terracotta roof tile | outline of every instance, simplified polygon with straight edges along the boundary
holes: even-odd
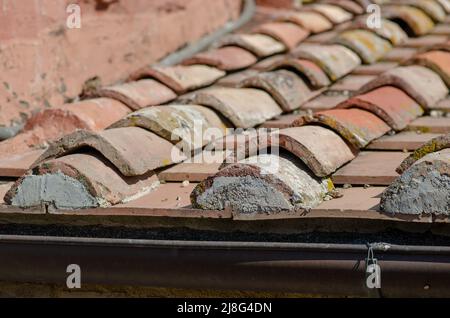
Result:
[[[356,15],[363,14],[365,11],[361,5],[350,0],[325,0],[327,1],[322,1],[322,3],[332,4],[340,7],[346,11],[347,11]]]
[[[450,1],[448,0],[437,0],[437,1],[442,7],[446,13],[450,13]]]
[[[450,184],[448,181],[448,176],[450,172],[450,149],[446,149],[428,155],[424,157],[403,173],[401,177],[394,181],[382,194],[380,206],[383,211],[391,213],[410,214],[420,215],[424,214],[445,215],[450,215],[450,200],[448,200],[448,195],[450,191]]]
[[[340,103],[344,101],[349,97],[343,94],[333,95],[329,95],[323,94],[318,97],[308,102],[303,105],[302,109],[309,109],[315,111],[320,111],[330,109],[335,107]]]
[[[391,129],[383,120],[369,112],[358,109],[334,109],[316,113],[312,116],[305,116],[293,123],[293,126],[300,126],[306,123],[317,123],[329,127],[337,132],[357,149],[364,148],[373,140],[382,136],[391,130]]]
[[[413,48],[393,48],[392,50],[385,55],[382,59],[383,61],[392,62],[401,62],[406,60],[410,58],[416,54],[417,53],[417,49]]]
[[[276,40],[282,43],[290,50],[294,48],[309,35],[309,31],[308,31],[293,23],[287,22],[269,22],[261,25],[254,29],[254,32],[264,34],[272,37]]]
[[[435,27],[431,32],[432,35],[439,35],[450,36],[450,24],[446,23],[448,24],[440,24]]]
[[[415,36],[421,36],[426,34],[432,30],[434,26],[432,19],[421,10],[410,6],[399,5],[391,6],[385,6],[382,8],[383,16],[390,19],[398,19],[402,21],[408,25],[409,30],[411,30]]]
[[[413,151],[432,139],[438,137],[440,134],[426,133],[419,133],[412,131],[404,131],[391,135],[386,135],[372,142],[366,149],[373,150],[381,150],[388,151],[386,150],[405,151]]]
[[[294,154],[308,166],[316,176],[325,177],[330,175],[343,165],[356,158],[352,151],[341,138],[337,134],[330,130],[319,126],[303,126],[284,129],[279,131],[278,143],[273,144],[275,145],[279,144],[282,148],[287,150]]]
[[[357,75],[378,75],[384,72],[394,68],[398,66],[398,63],[394,62],[378,62],[373,64],[367,65],[362,65],[358,66],[355,70],[353,70],[352,74]]]
[[[5,202],[10,205],[24,207],[32,207],[41,206],[45,202],[59,209],[77,209],[93,207],[103,207],[120,203],[132,199],[149,192],[157,186],[159,182],[155,175],[125,178],[118,174],[113,166],[95,155],[83,154],[74,154],[43,163],[18,180],[8,192],[5,197]],[[38,183],[39,191],[35,191]]]
[[[198,92],[187,98],[184,102],[207,106],[212,108],[219,112],[237,127],[242,128],[250,128],[260,124],[269,119],[281,114],[282,110],[270,96],[269,94],[259,89],[242,88],[213,87]]]
[[[397,0],[396,2],[403,4],[406,4],[417,8],[422,10],[423,11],[436,22],[443,22],[446,16],[446,14],[443,7],[437,2],[433,0]]]
[[[304,43],[313,44],[326,44],[330,42],[339,35],[339,31],[338,31],[334,29],[333,30],[313,35],[307,38],[304,42]]]
[[[408,125],[408,130],[423,132],[430,133],[436,133],[443,134],[450,133],[450,117],[438,117],[424,116],[417,119]]]
[[[409,61],[408,60],[408,64],[416,64],[425,66],[431,69],[437,73],[444,81],[450,88],[450,52],[440,51],[428,51],[430,52],[423,53],[416,56]]]
[[[262,155],[247,159],[240,163],[226,167],[214,176],[207,179],[198,185],[191,194],[192,203],[194,208],[221,210],[230,208],[233,212],[248,215],[265,213],[275,213],[297,209],[314,207],[321,203],[329,191],[329,181],[317,179],[310,174],[304,166],[290,159],[271,155]],[[263,160],[279,163],[279,170],[276,175],[271,173],[265,166],[260,164]]]
[[[217,47],[232,46],[237,46],[247,50],[251,52],[260,58],[269,56],[286,51],[286,46],[273,38],[269,36],[262,34],[232,34],[220,40],[216,45]]]
[[[239,84],[241,82],[247,78],[255,75],[259,73],[259,71],[254,69],[248,69],[241,71],[233,73],[232,73],[220,79],[216,84],[221,86],[230,87],[237,87]]]
[[[428,36],[424,36],[416,38],[411,38],[407,39],[403,44],[403,47],[419,48],[428,47],[445,43],[447,41],[448,37],[445,35],[426,35]]]
[[[293,69],[296,73],[301,74],[308,79],[308,83],[313,87],[317,88],[321,88],[330,85],[331,83],[328,77],[324,71],[312,61],[304,59],[290,58],[286,58],[277,61],[272,64],[266,69],[270,71],[280,69]]]
[[[335,24],[339,24],[348,21],[352,19],[353,15],[347,11],[342,9],[342,8],[334,5],[326,4],[314,4],[309,6],[305,7],[305,9],[310,9],[323,15]]]
[[[361,94],[372,90],[379,87],[389,85],[398,87],[415,99],[420,105],[426,108],[435,104],[448,95],[448,90],[441,78],[434,72],[423,66],[413,66],[398,67],[384,73],[374,80],[365,85],[359,92]]]
[[[240,86],[243,87],[258,88],[267,91],[280,106],[285,111],[289,112],[299,108],[302,104],[320,94],[320,91],[313,91],[308,86],[301,78],[291,71],[285,70],[276,70],[278,71],[260,73],[257,75],[248,78],[241,82]]]
[[[167,67],[155,66],[142,68],[131,75],[129,80],[137,80],[145,78],[155,78],[172,89],[179,94],[192,90],[210,85],[226,74],[226,73],[218,69],[204,65],[192,65],[188,66],[175,66]]]
[[[362,29],[370,31],[375,33],[379,36],[389,41],[393,45],[399,45],[406,41],[408,37],[404,30],[396,23],[392,21],[385,19],[381,19],[381,28],[372,28],[368,26],[367,22],[368,16],[367,15],[357,18],[350,29]]]
[[[444,149],[450,148],[450,134],[445,134],[447,135],[442,135],[435,138],[425,143],[416,149],[409,157],[405,159],[397,169],[397,172],[400,174],[404,173],[408,169],[417,161],[421,159],[427,155]]]
[[[329,88],[330,91],[336,91],[353,92],[359,90],[362,86],[376,78],[376,76],[372,75],[348,75],[338,81]]]
[[[158,106],[142,109],[129,115],[112,125],[110,128],[129,127],[139,127],[148,130],[173,143],[178,143],[182,141],[192,149],[204,146],[211,141],[212,136],[207,136],[204,132],[210,128],[216,128],[225,133],[226,125],[222,120],[214,111],[206,107],[194,105],[168,105],[166,106]],[[196,128],[195,125],[201,123],[201,129]],[[200,141],[199,145],[194,143]]]
[[[295,23],[304,28],[308,30],[312,33],[318,33],[326,31],[331,29],[334,25],[329,20],[322,15],[318,13],[314,12],[307,12],[301,11],[303,12],[290,12],[286,14],[279,18],[280,21],[289,21]]]
[[[296,57],[311,60],[324,70],[328,75],[330,79],[334,81],[349,73],[357,66],[361,63],[359,57],[353,52],[344,46],[338,45],[300,45],[293,53]]]
[[[272,56],[261,60],[250,68],[253,70],[262,71],[267,71],[270,66],[279,61],[282,60],[286,59],[286,55],[284,54],[279,54]]]
[[[409,153],[390,151],[363,151],[351,162],[333,174],[332,179],[335,184],[366,185],[374,186],[379,185],[389,185],[398,177],[398,173],[395,170],[399,163],[407,157]]]
[[[215,49],[205,52],[199,53],[193,57],[183,61],[184,66],[185,65],[202,64],[212,66],[225,71],[233,71],[245,68],[251,66],[257,62],[257,58],[251,53],[246,50],[239,47],[231,46],[226,47]]]
[[[381,118],[394,129],[398,131],[404,129],[415,119],[423,114],[422,108],[410,97],[400,89],[390,86],[384,86],[363,95],[355,96],[337,106],[341,108],[358,107],[369,111],[375,114]]]
[[[150,106],[162,104],[170,101],[176,98],[177,96],[173,90],[162,84],[152,79],[145,79],[104,88],[97,89],[88,96],[93,97],[106,97],[118,100],[134,110]]]
[[[180,152],[173,153],[176,151],[171,143],[153,133],[137,127],[128,127],[122,128],[110,129],[97,133],[80,130],[64,137],[52,144],[36,162],[35,165],[51,158],[60,157],[84,147],[95,149],[111,162],[124,176],[139,176],[147,173],[159,168],[181,161],[185,159],[184,155]],[[148,150],[152,150],[152,156],[148,155]]]
[[[362,60],[366,64],[370,64],[374,63],[382,57],[392,48],[389,42],[376,35],[370,31],[362,30],[352,30],[343,32],[335,39],[335,43],[343,45],[351,49],[359,55]]]

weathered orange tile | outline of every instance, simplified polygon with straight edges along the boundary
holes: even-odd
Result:
[[[450,148],[450,133],[438,136],[428,141],[419,147],[407,158],[398,166],[397,171],[400,174],[404,173],[408,169],[417,161],[421,159],[427,155],[444,149]]]
[[[133,110],[137,110],[145,107],[163,104],[175,99],[177,96],[173,90],[162,84],[152,79],[144,79],[141,80],[98,89],[89,94],[90,97],[105,97],[118,100]]]
[[[408,126],[408,124],[423,114],[423,109],[419,106],[417,102],[400,89],[390,86],[384,86],[362,95],[358,95],[338,105],[339,108],[343,108],[358,107],[369,111],[375,114],[381,118],[395,130],[398,131],[402,130]]]
[[[423,36],[416,38],[410,38],[405,41],[402,45],[403,47],[410,48],[418,48],[418,49],[435,45],[438,45],[446,42],[448,38],[446,35],[425,35],[427,36]]]
[[[358,90],[363,86],[377,77],[373,75],[348,75],[338,81],[329,88],[329,90],[334,91],[338,91],[353,92]]]
[[[309,35],[309,31],[306,30],[293,23],[287,22],[269,22],[261,25],[254,29],[254,32],[263,34],[268,35],[281,42],[290,50],[294,48]]]
[[[286,51],[286,46],[282,43],[269,36],[262,34],[233,34],[225,37],[220,40],[216,45],[217,47],[232,46],[237,46],[247,50],[251,52],[260,58],[267,57],[279,53]]]
[[[301,77],[290,71],[286,70],[276,70],[278,71],[265,72],[246,79],[240,83],[241,87],[259,88],[268,92],[280,106],[284,111],[289,112],[297,109],[307,101],[320,94],[320,90],[311,90]]]
[[[434,23],[430,17],[426,13],[419,9],[411,6],[399,5],[394,5],[390,6],[383,6],[382,10],[383,16],[389,19],[400,20],[408,26],[408,30],[404,31],[409,31],[413,33],[407,35],[421,36],[426,34],[431,31],[434,27]]]
[[[415,55],[417,53],[417,49],[413,48],[405,48],[397,47],[399,48],[394,48],[389,52],[382,58],[383,61],[399,63],[408,59]]]
[[[416,56],[407,62],[407,64],[416,64],[425,66],[431,69],[437,73],[444,80],[448,87],[450,87],[450,52],[440,51],[428,51],[430,52],[423,53]]]
[[[301,126],[307,123],[316,123],[327,126],[337,132],[357,149],[360,149],[365,147],[373,140],[382,136],[391,130],[391,129],[383,120],[369,112],[358,109],[333,109],[314,114],[313,116],[305,116],[297,120],[293,124],[293,126]]]
[[[283,58],[272,63],[267,69],[269,71],[280,69],[294,69],[297,73],[301,74],[308,79],[310,86],[317,88],[321,88],[330,85],[331,83],[326,73],[317,65],[313,62],[305,59],[289,58]]]
[[[279,18],[280,21],[289,21],[295,23],[304,28],[308,30],[312,33],[318,33],[330,30],[333,26],[331,22],[321,14],[314,12],[308,12],[300,11],[298,12],[290,12],[286,14]]]
[[[146,130],[136,127],[125,127],[105,130],[99,133],[94,133],[81,130],[66,136],[51,145],[41,156],[36,162],[35,165],[39,164],[51,158],[61,157],[66,154],[71,153],[83,147],[92,148],[99,152],[113,164],[124,176],[139,176],[150,172],[156,169],[176,163],[186,159],[182,153],[168,141]]]
[[[430,133],[434,133],[445,134],[450,133],[450,117],[438,117],[424,116],[415,120],[408,125],[408,129],[414,131]]]
[[[246,50],[239,47],[231,46],[226,47],[215,49],[208,51],[199,53],[193,57],[183,61],[184,66],[185,65],[202,64],[212,66],[225,71],[233,71],[245,68],[251,66],[257,62],[257,58],[253,54]]]
[[[263,123],[265,121],[281,114],[282,110],[269,94],[259,89],[243,88],[238,88],[218,87],[216,86],[197,92],[186,99],[182,102],[211,107],[220,113],[238,128],[250,128]]]
[[[370,31],[364,30],[351,30],[340,33],[334,41],[334,42],[345,46],[351,49],[358,54],[362,61],[366,64],[370,64],[374,63],[383,57],[387,52],[391,50],[392,46],[388,41],[380,37],[374,33]]]
[[[350,28],[351,30],[355,30],[362,29],[376,33],[379,36],[389,41],[393,45],[399,45],[405,42],[408,38],[408,37],[404,30],[396,23],[392,21],[385,19],[381,19],[381,24],[379,28],[372,28],[368,25],[367,20],[370,16],[365,15],[357,18]]]
[[[362,94],[373,90],[379,87],[388,85],[397,87],[401,89],[416,100],[421,106],[426,108],[437,103],[437,102],[446,97],[448,93],[448,89],[438,74],[427,68],[420,66],[405,66],[392,69],[384,73],[377,78],[362,87],[358,94]]]
[[[365,11],[361,5],[353,1],[349,0],[326,0],[321,2],[325,3],[330,4],[340,7],[345,10],[356,15],[363,14]]]
[[[148,78],[155,78],[179,94],[185,93],[185,92],[210,85],[226,74],[226,73],[218,69],[204,65],[197,65],[183,66],[175,66],[165,67],[159,66],[145,67],[130,75],[129,79],[132,81]]]
[[[352,19],[353,15],[347,11],[342,9],[342,8],[334,5],[326,4],[314,4],[305,8],[305,9],[314,11],[319,13],[323,15],[335,24],[339,24],[348,21]]]
[[[378,75],[385,72],[398,66],[398,63],[394,62],[379,62],[374,64],[368,65],[362,65],[358,66],[355,70],[353,70],[352,74],[357,75]]]

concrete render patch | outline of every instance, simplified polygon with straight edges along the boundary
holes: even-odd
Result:
[[[195,189],[191,197],[195,206],[204,209],[222,210],[229,208],[236,212],[244,214],[270,214],[285,211],[291,211],[297,209],[309,209],[315,207],[321,203],[333,189],[332,183],[327,179],[316,178],[305,166],[291,155],[278,156],[274,155],[259,155],[241,161],[236,165],[230,166],[225,168],[215,176],[208,178]]]
[[[47,203],[58,209],[78,209],[98,207],[100,204],[97,198],[93,197],[88,191],[84,185],[77,180],[59,172],[52,174],[26,176],[18,187],[15,195],[12,200],[11,205],[25,208],[41,206],[43,203]]]
[[[381,209],[386,212],[392,213],[409,214],[439,214],[450,215],[450,165],[448,162],[438,161],[432,164],[424,161],[415,165],[408,170],[388,188],[384,192],[381,199]]]

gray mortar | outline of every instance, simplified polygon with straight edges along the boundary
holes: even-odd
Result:
[[[260,179],[249,176],[243,176],[241,177],[219,177],[215,179],[211,187],[207,189],[204,193],[197,197],[197,203],[201,205],[204,209],[223,210],[227,207],[244,214],[259,213],[270,213],[279,212],[285,210],[290,210],[294,207],[281,193],[266,182]]]
[[[437,161],[432,165],[428,162],[422,162],[415,165],[409,169],[389,187],[385,191],[382,196],[381,203],[382,210],[387,212],[418,215],[423,213],[428,214],[439,214],[450,215],[450,176],[439,171],[443,171],[443,165],[449,165],[442,161]]]
[[[50,205],[57,209],[77,209],[90,208],[99,206],[98,200],[90,194],[84,185],[75,179],[58,172],[54,174],[36,175],[26,176],[18,187],[16,194],[12,200],[12,205],[24,208],[37,207],[46,204]]]

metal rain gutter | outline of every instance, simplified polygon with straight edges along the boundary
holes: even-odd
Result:
[[[13,236],[0,236],[0,282],[60,284],[64,288],[67,276],[66,269],[69,264],[77,264],[81,266],[83,284],[148,287],[225,290],[234,290],[301,293],[324,295],[402,297],[441,297],[450,296],[450,247],[398,246],[383,244],[371,245],[381,269],[381,290],[371,290],[366,287],[366,261],[368,246],[364,245],[277,243],[203,242],[130,240]]]

